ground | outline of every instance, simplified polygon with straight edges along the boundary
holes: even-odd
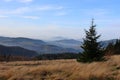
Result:
[[[25,61],[7,62],[0,62],[0,80],[120,80],[120,56],[116,55],[117,56],[113,56],[107,61],[100,62],[86,63],[80,63],[75,60],[57,60],[35,61]]]

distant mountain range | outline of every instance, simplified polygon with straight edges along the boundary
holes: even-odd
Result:
[[[0,43],[1,45],[10,46],[16,46],[23,47],[23,48],[35,51],[40,54],[56,53],[71,52],[75,52],[75,53],[79,51],[80,50],[77,50],[73,48],[69,47],[59,46],[58,45],[53,43],[52,45],[51,42],[47,41],[49,42],[41,41],[43,40],[32,39],[20,37],[16,38],[4,37],[0,37]]]
[[[113,39],[109,40],[101,41],[100,40],[101,46],[106,47],[108,47],[106,46],[110,43],[114,43],[113,44],[115,43],[117,39]]]
[[[31,57],[37,56],[38,55],[35,51],[29,50],[19,47],[16,46],[12,47],[14,46],[9,47],[1,45],[0,46],[0,55],[5,55],[18,56]]]
[[[39,54],[48,54],[61,53],[68,52],[72,53],[70,52],[76,53],[80,52],[83,50],[79,47],[82,45],[82,41],[71,39],[66,39],[51,41],[46,41],[35,39],[26,38],[20,37],[16,38],[4,37],[0,37],[0,45],[9,46],[18,46],[23,48],[26,49],[30,50],[35,51]],[[104,47],[108,45],[108,43],[113,42],[115,42],[116,39],[112,39],[114,40],[101,41],[101,45],[105,46]]]
[[[70,39],[62,39],[64,40],[60,40],[52,41],[48,42],[49,44],[59,46],[64,48],[68,48],[76,50],[76,52],[81,52],[82,50],[81,48],[80,50],[80,45],[82,45],[82,42],[78,40]]]

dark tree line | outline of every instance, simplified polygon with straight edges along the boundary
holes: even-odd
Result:
[[[62,59],[76,59],[77,58],[79,54],[71,53],[58,53],[56,54],[42,54],[34,58],[34,59],[39,60],[49,60]]]
[[[108,45],[105,50],[105,54],[108,55],[120,55],[120,39],[117,39],[115,43],[113,42],[108,44]]]
[[[9,62],[11,57],[11,55],[9,53],[8,55],[4,54],[0,54],[0,61],[4,61]]]
[[[1,62],[5,62],[18,61],[26,61],[33,60],[33,58],[22,56],[16,56],[9,54],[0,54],[0,60]]]

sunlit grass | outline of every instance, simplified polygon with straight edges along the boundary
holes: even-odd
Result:
[[[50,60],[42,61],[33,61],[15,62],[11,62],[5,63],[7,62],[1,62],[0,65],[0,80],[120,80],[120,56],[112,56],[108,61],[102,62],[97,62],[89,63],[83,64],[85,63],[79,63],[75,60],[54,60],[48,61]]]

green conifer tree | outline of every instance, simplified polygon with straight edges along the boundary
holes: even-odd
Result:
[[[109,43],[105,50],[105,55],[120,55],[120,39],[116,39],[115,42]]]
[[[96,28],[95,30],[96,25],[94,25],[94,21],[92,18],[92,23],[89,30],[87,30],[89,31],[85,30],[86,36],[83,40],[83,45],[81,47],[84,51],[81,53],[80,53],[78,58],[77,61],[82,62],[89,62],[98,61],[102,60],[104,55],[103,54],[102,49],[99,42],[97,41],[101,35],[97,35]]]

